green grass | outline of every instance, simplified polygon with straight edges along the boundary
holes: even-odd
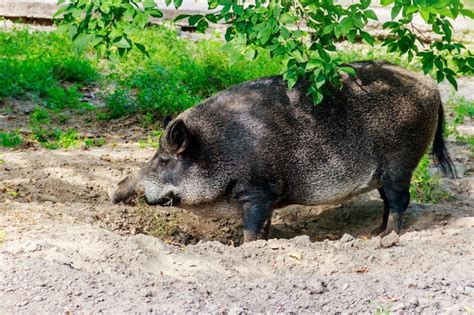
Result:
[[[82,96],[78,90],[80,86],[93,83],[100,77],[95,65],[82,54],[77,53],[68,39],[53,32],[32,32],[25,29],[5,32],[0,32],[0,100],[5,97],[10,97],[19,99],[24,98],[35,100],[41,105],[51,108],[61,109],[67,107],[78,107]]]
[[[81,111],[96,109],[82,100],[84,87],[99,85],[102,91],[101,96],[105,102],[106,109],[97,111],[97,119],[102,120],[114,119],[134,114],[144,115],[143,125],[153,127],[154,123],[150,117],[157,121],[167,115],[176,115],[212,95],[233,85],[244,81],[281,73],[282,67],[281,62],[273,60],[266,53],[260,53],[257,59],[252,61],[236,58],[236,53],[219,39],[211,40],[190,41],[179,37],[176,31],[164,26],[156,26],[145,29],[140,35],[140,41],[147,43],[150,59],[137,51],[133,51],[117,63],[103,60],[98,61],[84,53],[78,53],[67,37],[51,32],[37,32],[25,30],[16,30],[8,32],[0,32],[0,102],[3,97],[29,98],[42,107],[60,111],[66,108]],[[365,45],[345,45],[335,55],[344,62],[350,62],[356,60],[383,59],[419,70],[416,65],[409,65],[406,60],[395,54],[387,54],[385,48],[378,46],[372,47]]]
[[[461,134],[458,130],[458,126],[465,123],[467,118],[474,119],[474,101],[467,100],[463,97],[451,97],[448,101],[446,105],[453,109],[454,115],[452,121],[446,129],[447,135],[452,135],[456,141],[464,144],[468,146],[469,150],[471,156],[474,157],[474,136],[471,135],[469,136]]]
[[[449,193],[444,190],[440,187],[440,176],[437,174],[431,174],[429,171],[431,162],[426,154],[421,160],[413,174],[411,183],[410,188],[410,195],[412,200],[421,203],[431,203],[436,204],[442,201],[446,201],[451,197]]]
[[[18,130],[11,132],[5,132],[1,131],[0,134],[0,145],[7,148],[12,148],[21,146],[23,142],[22,136],[20,134]]]
[[[99,118],[104,119],[117,118],[136,112],[146,115],[151,115],[158,118],[171,114],[175,115],[186,109],[195,105],[204,99],[235,84],[248,80],[281,73],[281,64],[271,60],[268,56],[262,55],[254,61],[250,62],[241,60],[234,63],[230,62],[231,54],[222,48],[222,42],[215,40],[193,42],[180,38],[175,31],[162,27],[153,27],[143,31],[140,39],[146,43],[151,58],[145,58],[140,52],[133,52],[121,60],[120,65],[109,65],[111,73],[107,80],[115,80],[116,90],[106,96],[107,112],[99,114]]]

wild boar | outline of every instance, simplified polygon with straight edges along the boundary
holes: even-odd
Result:
[[[309,84],[304,79],[290,90],[280,76],[255,80],[231,87],[179,115],[167,125],[161,138],[159,149],[149,163],[138,173],[121,181],[109,194],[114,203],[133,199],[138,190],[142,192],[147,203],[151,205],[173,205],[204,215],[225,215],[237,212],[243,219],[244,241],[267,238],[273,209],[292,204],[315,205],[337,203],[377,188],[384,203],[382,224],[375,233],[386,233],[391,208],[395,222],[394,229],[400,231],[410,199],[409,189],[412,173],[431,143],[434,156],[443,170],[455,176],[455,170],[447,152],[443,138],[443,108],[437,85],[429,78],[383,61],[362,61],[349,64],[356,72],[357,76],[342,75],[342,88],[332,88],[321,104],[315,105],[307,92]]]

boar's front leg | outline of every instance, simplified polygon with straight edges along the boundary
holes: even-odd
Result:
[[[401,182],[388,181],[385,183],[383,188],[379,189],[380,194],[384,202],[384,211],[382,225],[371,233],[374,235],[379,235],[382,237],[389,234],[393,231],[400,235],[403,226],[405,213],[409,204],[410,199],[409,186],[409,180]],[[392,210],[392,214],[390,215],[390,210]]]
[[[247,242],[259,239],[268,239],[270,229],[272,212],[274,201],[272,194],[267,192],[263,189],[258,187],[240,187],[234,194],[237,201],[241,204],[242,210],[242,215],[244,231],[244,242]]]

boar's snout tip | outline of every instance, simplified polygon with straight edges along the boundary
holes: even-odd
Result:
[[[108,188],[108,194],[110,199],[112,203],[112,204],[116,204],[120,202],[119,198],[117,198],[117,194],[116,194],[118,187],[117,185],[113,185]]]
[[[137,196],[140,196],[144,194],[144,189],[141,187],[124,187],[120,185],[113,185],[108,188],[108,194],[112,204],[117,204],[122,202],[131,205],[135,205]]]

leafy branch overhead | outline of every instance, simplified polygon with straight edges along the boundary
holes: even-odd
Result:
[[[208,0],[209,14],[181,15],[174,20],[187,19],[189,24],[196,27],[202,33],[213,23],[224,23],[228,26],[224,38],[247,59],[254,59],[261,51],[268,51],[272,57],[281,60],[285,66],[284,77],[291,89],[303,76],[309,77],[311,84],[309,91],[316,103],[320,103],[324,96],[326,85],[340,86],[341,73],[355,74],[354,69],[343,65],[332,55],[336,48],[335,42],[346,40],[353,43],[360,39],[373,47],[375,39],[367,29],[369,20],[378,20],[377,14],[370,8],[371,0],[364,0],[344,7],[333,0],[256,0],[248,3],[236,0]],[[456,75],[474,74],[474,54],[460,43],[453,41],[453,21],[460,16],[473,20],[474,12],[465,8],[460,0],[381,0],[381,5],[391,7],[391,20],[382,25],[390,34],[381,40],[388,51],[406,56],[410,62],[415,58],[421,62],[424,73],[434,73],[438,83],[446,79],[457,89]],[[92,46],[102,56],[116,58],[135,48],[147,54],[145,44],[140,42],[138,32],[147,25],[152,17],[159,18],[164,16],[153,0],[72,0],[66,4],[61,0],[62,5],[55,16],[60,19],[60,28],[68,32],[80,47]],[[437,37],[430,41],[412,22],[419,15]],[[166,5],[178,8],[182,5],[182,0],[166,0]]]

